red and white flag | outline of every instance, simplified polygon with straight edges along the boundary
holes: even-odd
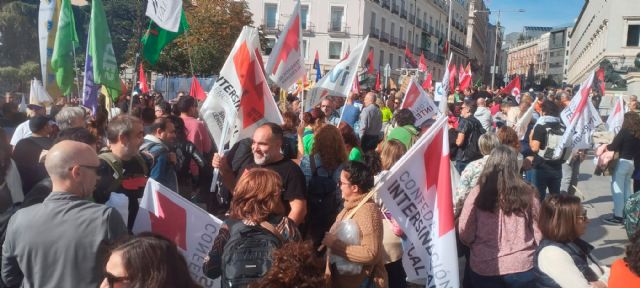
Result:
[[[460,91],[463,91],[468,88],[471,84],[472,80],[472,76],[470,64],[468,64],[465,69],[461,71],[459,81],[459,87]]]
[[[153,179],[148,179],[132,231],[135,235],[144,232],[150,232],[164,236],[174,242],[184,257],[189,267],[195,267],[199,269],[189,269],[193,279],[204,287],[220,287],[220,279],[214,280],[207,277],[203,274],[202,265],[213,245],[215,239],[222,224],[221,220],[216,218],[188,200]]]
[[[622,94],[618,94],[614,107],[607,120],[608,131],[613,132],[617,134],[621,128],[622,124],[624,120],[624,116],[626,108],[624,102]]]
[[[458,76],[457,74],[458,80],[458,81],[462,81],[461,80],[464,75],[465,71],[461,63],[460,63],[458,67],[459,67],[457,71],[458,71]]]
[[[301,47],[302,39],[302,34],[300,10],[300,1],[298,1],[287,24],[277,40],[273,48],[267,63],[266,70],[270,79],[277,85],[283,89],[287,89],[305,75],[304,60]]]
[[[377,71],[375,81],[374,90],[377,91],[381,91],[382,89],[380,74],[380,71]]]
[[[557,158],[563,151],[565,147],[572,147],[573,151],[590,148],[593,144],[592,135],[596,127],[602,123],[601,119],[597,110],[589,99],[595,74],[593,71],[586,80],[580,85],[580,89],[576,92],[568,106],[561,112],[560,116],[565,126],[567,127],[563,136],[559,147],[554,151]]]
[[[456,77],[458,77],[456,68],[455,64],[451,63],[448,67],[449,73],[449,90],[450,92],[454,92],[455,90],[455,86],[456,80],[455,82]]]
[[[189,95],[200,101],[202,101],[206,99],[206,94],[202,87],[201,86],[195,74],[192,78],[191,86]]]
[[[433,84],[432,83],[432,74],[430,73],[428,73],[425,80],[422,84],[422,88],[425,90],[427,90],[431,89]]]
[[[368,35],[364,40],[357,45],[349,54],[347,58],[336,64],[332,70],[324,75],[320,80],[309,92],[304,99],[303,107],[313,107],[318,104],[323,97],[328,96],[336,96],[347,97],[349,93],[353,88],[353,81],[355,81],[358,68],[362,59],[365,47],[367,47]]]
[[[519,103],[519,101],[521,88],[520,78],[518,74],[513,80],[508,83],[508,85],[503,88],[499,93],[515,96]]]
[[[434,102],[428,94],[418,84],[414,78],[412,78],[407,86],[405,94],[404,99],[401,105],[401,109],[408,109],[412,112],[416,119],[415,124],[416,127],[419,127],[438,113],[438,108]]]
[[[149,92],[148,84],[147,83],[146,76],[143,69],[143,65],[144,64],[140,63],[139,72],[139,84],[140,92],[143,94],[148,94]]]
[[[379,182],[375,189],[385,206],[400,226],[411,244],[404,252],[403,259],[403,264],[408,280],[427,279],[426,287],[459,287],[458,257],[457,252],[453,210],[451,174],[447,125],[447,117],[440,116],[433,125],[392,168]]]
[[[258,32],[256,28],[245,26],[240,34],[219,74],[200,111],[215,142],[218,147],[223,147],[226,142],[232,145],[241,139],[251,136],[257,127],[267,122],[282,124],[282,118],[267,83],[261,64],[259,49]]]
[[[423,53],[421,52],[420,58],[419,59],[418,70],[422,72],[426,72],[427,70],[427,64]]]
[[[447,109],[447,103],[449,92],[454,90],[450,90],[450,74],[453,73],[451,68],[456,66],[451,63],[452,59],[452,55],[451,53],[447,63],[447,69],[445,69],[442,80],[441,85],[436,84],[436,89],[434,95],[434,100],[439,102],[439,110],[444,113],[445,109]]]

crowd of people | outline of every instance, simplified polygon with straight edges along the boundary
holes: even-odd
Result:
[[[28,105],[26,116],[18,111],[16,97],[8,92],[2,105],[0,140],[0,230],[2,249],[0,287],[200,287],[178,247],[164,236],[148,233],[130,235],[148,178],[154,179],[224,221],[199,272],[227,287],[424,287],[425,279],[408,281],[403,266],[403,252],[411,243],[373,188],[433,124],[433,119],[416,127],[416,117],[410,109],[400,109],[404,93],[394,90],[353,93],[347,97],[326,97],[315,107],[302,107],[295,91],[279,103],[284,123],[262,123],[249,138],[239,140],[230,147],[217,147],[204,122],[199,119],[199,102],[181,92],[169,102],[159,93],[122,96],[115,108],[106,106],[103,95],[95,112],[65,99],[51,106]],[[630,237],[625,256],[607,267],[590,254],[594,247],[582,239],[590,219],[576,192],[580,165],[590,151],[559,147],[559,139],[566,129],[559,115],[572,99],[571,88],[524,93],[519,99],[480,87],[457,91],[449,96],[447,112],[452,166],[460,177],[452,184],[459,254],[464,260],[461,287],[640,287],[640,197],[636,198],[640,177],[640,110],[635,96],[628,97],[624,121],[618,133],[607,135],[598,149],[599,167],[612,175],[611,190],[614,206],[611,216],[603,220],[606,225],[625,226]],[[531,106],[534,114],[523,132],[518,125]],[[220,174],[212,186],[213,170]]]

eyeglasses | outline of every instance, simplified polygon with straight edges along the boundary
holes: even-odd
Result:
[[[92,170],[93,171],[97,174],[99,169],[99,166],[82,165],[77,165],[80,167]]]
[[[354,185],[348,182],[342,182],[340,179],[337,184],[338,187],[341,187],[343,185]]]
[[[116,286],[116,284],[126,282],[130,281],[129,280],[129,278],[125,276],[126,277],[117,277],[113,275],[108,272],[105,272],[104,275],[105,279],[106,279],[108,284],[110,288],[121,287],[120,285]]]
[[[582,214],[578,216],[578,220],[579,219],[583,221],[589,220],[588,219],[587,212],[588,211],[583,209],[581,213]]]

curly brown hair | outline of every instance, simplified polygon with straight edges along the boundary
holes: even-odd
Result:
[[[230,208],[230,217],[239,220],[249,220],[255,223],[260,223],[267,220],[268,216],[272,214],[284,215],[284,208],[280,199],[282,187],[280,175],[271,170],[263,168],[252,168],[244,173],[240,178],[234,190]]]
[[[640,115],[633,111],[631,111],[624,114],[624,118],[622,126],[622,129],[626,129],[630,131],[632,135],[637,138],[640,138]]]
[[[329,170],[334,170],[341,164],[348,160],[348,155],[346,151],[342,136],[338,128],[332,125],[325,125],[316,131],[314,138],[316,138],[311,152],[311,156],[319,154],[321,162],[323,167]]]
[[[339,129],[344,141],[344,144],[349,147],[354,148],[360,148],[360,143],[353,129],[350,125],[343,121],[341,121],[338,126]]]
[[[640,276],[640,230],[637,230],[630,238],[630,243],[627,247],[625,255],[623,259],[629,268],[635,275]]]
[[[248,287],[254,288],[280,287],[284,288],[288,287],[307,288],[320,288],[327,287],[324,276],[324,263],[314,252],[313,244],[311,241],[299,242],[292,241],[285,244],[272,252],[273,263],[270,269],[262,279]]]
[[[503,127],[499,128],[496,134],[501,144],[503,144],[514,148],[516,151],[520,151],[521,144],[520,143],[519,138],[516,131],[512,128],[507,126],[501,126]]]

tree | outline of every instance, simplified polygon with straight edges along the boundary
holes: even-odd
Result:
[[[161,73],[191,75],[191,64],[189,60],[189,52],[193,65],[193,72],[198,75],[210,75],[218,73],[231,50],[243,26],[252,24],[251,15],[245,1],[222,0],[211,0],[207,1],[199,1],[197,7],[184,2],[185,10],[190,27],[189,31],[165,47],[159,61],[151,69]]]

